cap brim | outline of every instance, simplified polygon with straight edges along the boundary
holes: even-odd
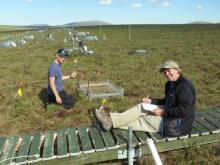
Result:
[[[162,68],[158,71],[161,72],[162,72],[166,69],[171,69],[169,68]]]
[[[180,68],[170,67],[165,67],[167,68],[162,68],[158,71],[162,72],[166,69],[178,69]]]
[[[69,55],[59,55],[59,57],[69,58]]]

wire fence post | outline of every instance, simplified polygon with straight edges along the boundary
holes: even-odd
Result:
[[[133,153],[132,140],[132,126],[129,126],[128,129],[128,165],[133,165],[133,155],[134,157]]]
[[[128,31],[128,39],[131,40],[131,24],[129,24]]]

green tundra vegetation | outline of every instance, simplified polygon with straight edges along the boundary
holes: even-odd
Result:
[[[29,28],[25,27],[18,26],[6,25],[0,25],[0,30],[1,34],[3,32],[11,32],[7,34],[11,34],[13,30],[14,31],[21,30],[26,30]]]
[[[69,36],[69,32],[73,29],[52,29],[42,32],[35,30],[31,30],[25,35],[33,35],[35,39],[27,40],[26,44],[12,48],[0,48],[0,59],[1,63],[0,68],[0,135],[14,135],[20,133],[33,132],[37,130],[43,131],[69,127],[77,127],[94,123],[93,110],[101,105],[101,100],[96,100],[89,102],[82,94],[77,91],[77,84],[80,82],[97,82],[110,80],[124,89],[124,99],[118,98],[107,99],[106,105],[112,111],[123,111],[139,103],[142,98],[148,95],[152,97],[163,97],[165,78],[159,71],[160,65],[167,60],[174,60],[179,63],[184,73],[195,85],[197,92],[197,101],[196,106],[197,110],[220,104],[220,25],[132,25],[129,33],[129,26],[125,25],[117,26],[105,26],[81,27],[73,28],[78,32],[89,32],[100,39],[96,41],[84,41],[88,49],[94,51],[94,55],[83,55],[76,51],[72,53],[70,58],[66,60],[62,67],[64,75],[69,75],[72,71],[76,70],[81,73],[76,79],[64,81],[64,87],[67,92],[73,94],[77,100],[76,106],[68,111],[57,105],[46,105],[47,72],[49,66],[55,58],[56,52],[59,48],[73,48],[72,42],[64,42],[64,38]],[[220,150],[220,143],[197,147],[193,147],[189,149],[171,152],[162,154],[162,158],[165,164],[210,164],[219,160]],[[9,35],[11,40],[17,40],[21,38],[21,34],[26,32],[25,29],[0,27],[0,39]],[[22,86],[23,96],[14,98],[19,87]],[[48,32],[52,33],[54,37],[54,41],[49,41],[45,38]],[[142,54],[131,54],[134,50],[143,49],[147,51]],[[143,158],[141,163],[148,162],[154,162],[149,158]],[[103,33],[106,37],[105,41],[102,39]],[[73,60],[77,60],[76,64]]]

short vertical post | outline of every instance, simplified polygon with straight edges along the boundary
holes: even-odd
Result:
[[[131,40],[131,24],[129,24],[128,31],[128,39]]]
[[[133,153],[132,140],[132,126],[129,126],[128,129],[128,165],[133,165],[133,155],[134,157]]]
[[[88,79],[87,88],[87,96],[89,96],[89,81]]]
[[[150,138],[148,138],[147,141],[149,147],[154,159],[156,165],[162,165],[162,163],[158,153],[154,144],[153,140]]]
[[[100,25],[100,30],[99,28],[100,32],[100,37],[102,33],[102,31],[101,22]]]

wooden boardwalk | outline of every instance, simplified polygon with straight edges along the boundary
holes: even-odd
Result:
[[[89,126],[85,126],[77,128],[68,128],[55,131],[48,131],[44,133],[39,131],[32,134],[19,135],[7,137],[0,137],[0,165],[13,164],[24,164],[28,163],[43,164],[86,164],[105,161],[109,160],[118,159],[118,150],[127,150],[127,139],[128,133],[126,130],[114,129],[109,132],[105,132],[97,125],[93,125]],[[195,121],[193,124],[193,131],[188,135],[183,137],[169,138],[170,137],[163,138],[157,133],[150,133],[133,131],[133,147],[141,149],[142,154],[150,154],[149,148],[147,146],[146,141],[149,137],[153,139],[159,152],[161,152],[204,144],[220,141],[220,106],[205,109],[197,112]]]

